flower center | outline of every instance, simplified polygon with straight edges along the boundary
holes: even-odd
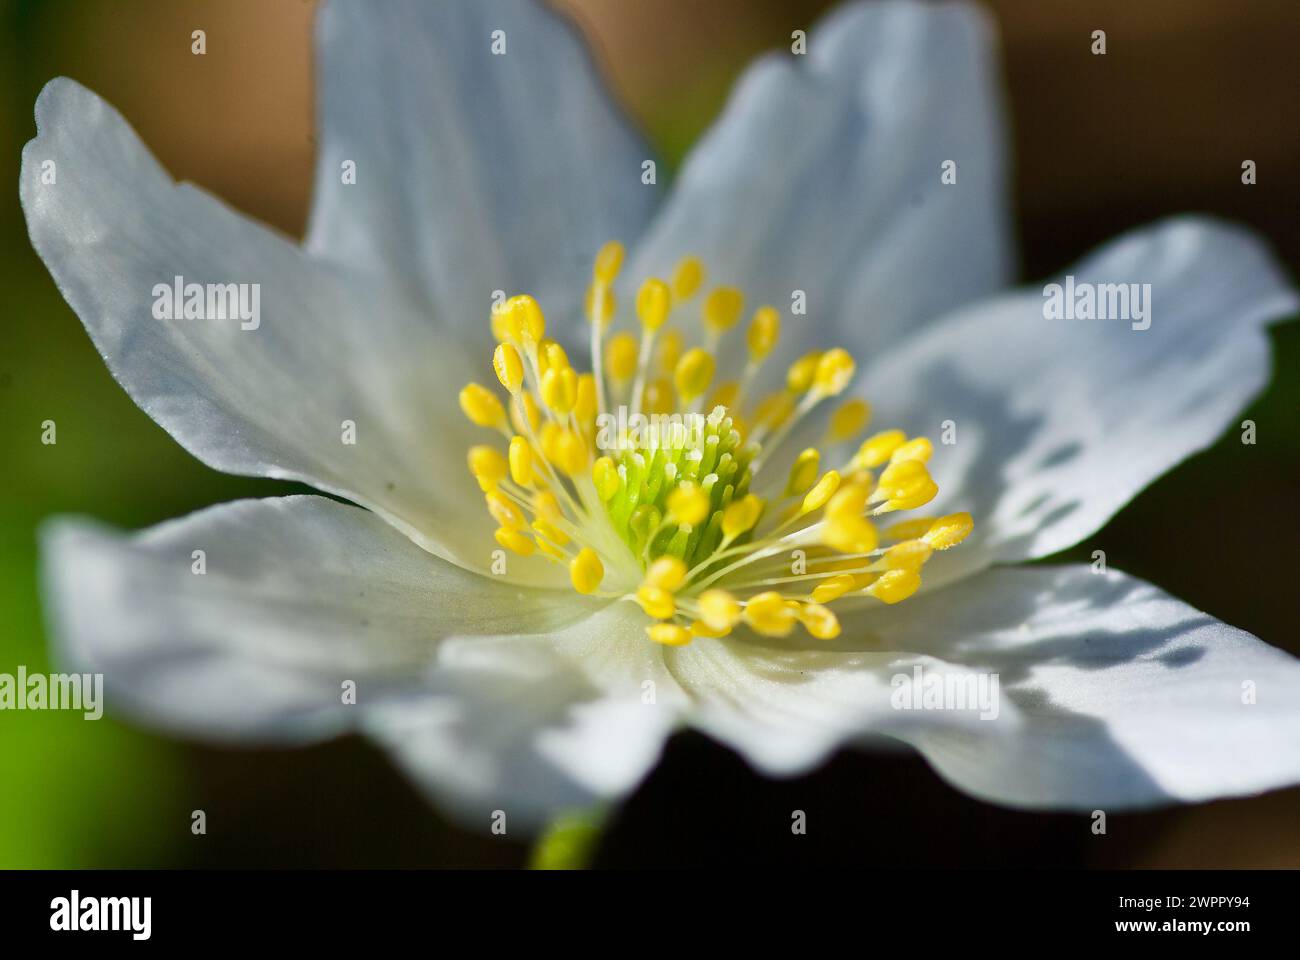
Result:
[[[743,315],[744,297],[735,287],[716,287],[701,297],[705,268],[692,256],[678,263],[670,282],[650,277],[641,284],[634,307],[640,331],[609,334],[617,308],[612,287],[624,260],[622,245],[611,241],[597,254],[586,302],[594,371],[578,374],[561,345],[546,337],[543,310],[528,294],[511,297],[491,313],[496,377],[509,395],[508,411],[495,391],[474,382],[461,389],[460,405],[473,424],[501,433],[505,445],[476,445],[469,450],[469,467],[485,495],[500,546],[524,557],[537,555],[565,566],[578,593],[636,601],[652,620],[646,634],[659,644],[684,645],[696,637],[725,637],[740,621],[766,636],[786,636],[800,624],[816,638],[833,639],[841,628],[828,603],[854,597],[895,604],[919,589],[921,568],[933,552],[959,544],[973,528],[970,514],[912,518],[878,529],[876,517],[922,507],[939,492],[926,467],[934,449],[928,439],[889,429],[855,443],[871,416],[864,400],[847,399],[831,413],[821,445],[802,450],[766,499],[752,491],[769,459],[818,405],[843,393],[854,375],[855,360],[840,347],[805,355],[788,366],[783,386],[751,402],[759,372],[779,339],[780,317],[771,305],[756,310],[746,332],[744,362],[735,379],[714,385],[721,343]],[[672,325],[698,302],[704,343],[687,348],[682,333]],[[835,463],[823,471],[823,449]]]

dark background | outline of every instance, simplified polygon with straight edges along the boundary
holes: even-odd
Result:
[[[236,497],[284,494],[289,485],[219,475],[196,462],[138,410],[115,383],[28,244],[16,191],[19,151],[34,132],[30,111],[41,85],[54,75],[72,75],[117,106],[176,177],[196,181],[249,213],[298,236],[305,222],[312,171],[310,2],[279,0],[0,0],[0,181],[14,186],[0,203],[0,450],[0,672],[48,667],[35,573],[35,528],[49,514],[78,511],[133,529]],[[1248,223],[1269,238],[1294,274],[1300,262],[1299,4],[1286,0],[998,0],[986,3],[1000,25],[1014,142],[1016,212],[1025,278],[1044,277],[1124,229],[1167,214],[1204,210]],[[357,740],[277,753],[216,750],[162,738],[106,718],[92,725],[69,715],[6,713],[0,724],[0,866],[510,866],[527,862],[524,842],[455,828],[434,813],[374,749]],[[736,756],[696,734],[674,739],[658,769],[614,818],[596,857],[602,864],[773,863],[1155,866],[1300,866],[1300,791],[1109,818],[1107,836],[1094,837],[1084,816],[1012,813],[950,790],[917,757],[842,753],[814,776],[780,783],[758,778]],[[1274,329],[1275,377],[1268,391],[1246,414],[1258,423],[1258,445],[1241,446],[1235,431],[1154,484],[1067,560],[1104,548],[1110,562],[1277,646],[1299,654],[1294,555],[1300,532],[1300,324]],[[668,161],[675,165],[722,104],[732,80],[753,55],[810,26],[826,3],[786,0],[569,0],[613,86]],[[790,835],[790,810],[799,808],[810,818],[808,836]],[[207,811],[208,836],[190,836],[190,810]],[[58,446],[39,444],[39,423],[57,420]],[[208,55],[190,55],[190,31],[207,30]],[[1088,53],[1093,29],[1107,31],[1107,56]],[[1240,184],[1243,159],[1258,162],[1258,185]]]

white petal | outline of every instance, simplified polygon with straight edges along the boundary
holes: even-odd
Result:
[[[992,292],[1009,280],[1012,259],[1003,164],[1003,134],[988,18],[973,6],[862,2],[838,11],[808,31],[808,56],[771,55],[760,60],[744,74],[719,122],[690,156],[660,216],[656,219],[629,275],[667,274],[675,260],[688,252],[702,256],[713,282],[742,285],[755,306],[767,301],[788,312],[795,289],[807,292],[808,316],[787,317],[786,346],[841,344],[871,352],[961,302]],[[957,163],[957,184],[940,182],[946,160]]]
[[[557,813],[613,800],[632,790],[659,758],[664,740],[678,723],[685,695],[665,666],[662,651],[644,635],[645,616],[631,603],[615,603],[568,628],[551,631],[548,636],[451,638],[440,647],[438,668],[427,691],[389,702],[367,715],[367,732],[390,749],[414,780],[466,823],[487,829],[496,810],[505,812],[507,829],[535,830]]]
[[[298,247],[190,184],[175,184],[113,107],[69,79],[48,83],[37,102],[38,136],[24,148],[20,191],[33,244],[115,375],[140,406],[201,461],[226,472],[300,480],[374,508],[430,551],[481,570],[497,547],[476,486],[464,472],[465,447],[490,435],[470,427],[458,410],[456,393],[473,369],[456,341],[440,336],[427,319],[379,286],[342,282],[336,269],[311,261]],[[261,326],[246,330],[238,319],[154,319],[155,284],[171,285],[178,275],[187,283],[258,285]],[[546,577],[541,564],[512,564],[517,578]],[[344,443],[345,420],[355,424],[355,444]],[[46,161],[53,162],[54,183],[45,183]]]
[[[1258,792],[1300,781],[1300,662],[1124,574],[1093,575],[1087,566],[989,571],[949,588],[891,607],[843,617],[844,633],[836,642],[735,636],[719,643],[697,643],[668,655],[669,667],[698,703],[690,722],[734,748],[763,771],[782,775],[804,772],[848,740],[882,746],[881,736],[912,744],[954,785],[982,798],[1015,807],[1111,810]],[[924,691],[931,676],[990,686],[997,676],[996,698],[968,709],[906,709],[894,691]],[[1249,682],[1255,701],[1242,701]]]
[[[203,738],[291,742],[327,736],[358,726],[357,711],[424,686],[439,644],[448,636],[551,630],[588,615],[574,595],[512,586],[468,572],[431,556],[372,513],[323,498],[309,496],[227,503],[134,535],[122,535],[82,520],[56,520],[44,533],[44,576],[56,643],[64,661],[77,670],[104,673],[109,711],[122,709],[167,728]],[[357,684],[357,707],[342,704],[342,682]],[[204,574],[195,573],[195,551],[203,551]]]
[[[941,492],[926,514],[968,509],[976,519],[973,536],[926,567],[932,583],[947,581],[990,563],[1047,556],[1087,537],[1156,477],[1216,440],[1269,379],[1269,345],[1264,325],[1297,309],[1297,296],[1262,243],[1247,230],[1188,216],[1127,234],[1068,270],[1078,284],[1150,284],[1150,329],[1133,329],[1134,320],[1045,320],[1042,287],[997,298],[950,316],[870,366],[860,381],[880,424],[930,436],[937,445],[931,468]],[[955,427],[955,444],[940,444],[947,420]]]
[[[394,278],[433,305],[440,324],[449,329],[476,329],[484,343],[493,290],[536,295],[554,324],[563,326],[580,304],[596,250],[607,240],[635,241],[656,201],[656,188],[641,184],[641,163],[651,155],[605,90],[573,26],[542,4],[525,0],[393,0],[383,3],[330,0],[318,25],[321,148],[309,247],[344,266]],[[355,162],[356,184],[341,183],[341,164]],[[492,53],[495,31],[502,31],[505,54]]]
[[[1224,624],[1144,582],[1115,571],[1101,576],[1082,566],[990,571],[937,593],[898,605],[868,622],[882,643],[961,662],[968,669],[999,674],[1003,705],[1013,704],[1019,723],[984,722],[959,729],[906,731],[903,735],[951,782],[975,795],[1011,806],[1109,810],[1255,793],[1300,782],[1300,662],[1239,629]]]

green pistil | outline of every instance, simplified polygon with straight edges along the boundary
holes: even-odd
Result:
[[[613,527],[645,565],[663,555],[677,556],[691,567],[709,556],[720,544],[722,512],[732,501],[747,494],[751,480],[750,465],[759,447],[743,443],[724,407],[719,406],[706,418],[682,423],[683,433],[675,437],[666,428],[656,437],[651,430],[641,430],[631,437],[633,444],[607,454],[615,460],[622,481],[619,490],[606,504]],[[707,519],[694,527],[665,522],[667,498],[679,485],[688,481],[698,484],[710,497],[710,511]]]

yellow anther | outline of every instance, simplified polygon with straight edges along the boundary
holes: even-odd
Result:
[[[703,283],[705,274],[703,264],[697,257],[687,256],[680,260],[675,268],[672,279],[672,291],[674,299],[678,301],[689,300],[698,290]]]
[[[509,312],[510,318],[509,323],[518,338],[525,343],[539,344],[545,334],[545,318],[540,306],[532,296],[525,294],[510,297],[504,308]]]
[[[740,388],[739,382],[734,381],[728,381],[718,386],[706,404],[705,409],[712,409],[720,406],[728,408],[734,407]]]
[[[963,541],[973,529],[973,520],[969,512],[959,512],[936,519],[922,538],[935,550],[945,550]]]
[[[662,620],[670,618],[675,614],[676,608],[673,594],[667,590],[653,586],[643,586],[637,589],[635,596],[637,601],[648,616]]]
[[[747,345],[751,362],[758,363],[768,356],[778,341],[780,330],[780,317],[778,311],[770,306],[763,306],[756,311],[747,332]]]
[[[511,310],[507,305],[509,301],[503,301],[493,306],[490,313],[490,325],[493,336],[499,342],[505,342],[515,337],[514,320]]]
[[[833,575],[820,583],[812,592],[812,599],[818,603],[827,603],[855,589],[857,584],[854,575],[842,573]]]
[[[666,503],[669,516],[676,523],[694,526],[704,521],[709,513],[709,497],[701,488],[692,483],[682,483],[671,492]]]
[[[498,491],[494,490],[488,492],[485,496],[489,511],[501,527],[516,530],[522,530],[528,525],[523,514],[511,500]]]
[[[532,450],[528,442],[521,436],[515,435],[510,442],[508,456],[509,471],[513,481],[520,486],[530,486],[533,480],[532,459]]]
[[[702,309],[702,317],[706,328],[714,333],[723,333],[731,329],[737,322],[743,310],[744,302],[743,294],[738,288],[725,286],[713,289],[705,298]]]
[[[652,641],[667,646],[684,646],[690,643],[692,638],[690,631],[676,623],[656,623],[646,627],[646,633]]]
[[[500,545],[521,556],[531,556],[535,551],[536,545],[533,539],[517,530],[502,527],[496,530],[494,534],[495,538]]]
[[[878,543],[878,535],[873,524],[862,516],[849,512],[832,514],[828,511],[825,518],[822,530],[822,542],[834,549],[844,553],[866,553],[875,549]]]
[[[645,576],[644,584],[671,592],[676,591],[684,582],[687,572],[686,564],[679,558],[672,556],[662,556],[653,562],[648,569]]]
[[[550,457],[558,468],[570,477],[576,477],[588,468],[589,459],[586,444],[581,435],[571,430],[565,429],[558,434],[554,446],[554,456]]]
[[[602,246],[596,256],[593,266],[593,281],[607,285],[612,284],[617,277],[623,264],[625,251],[623,244],[617,241],[609,241]]]
[[[657,278],[646,278],[639,289],[636,300],[636,313],[643,328],[648,331],[658,331],[666,322],[671,304],[671,295],[667,284]]]
[[[608,327],[616,311],[617,305],[616,297],[612,288],[606,284],[594,283],[589,286],[584,299],[584,310],[589,321],[593,323],[599,323],[602,330]]]
[[[606,347],[605,358],[606,370],[613,381],[621,384],[630,382],[637,370],[639,349],[637,339],[629,333],[622,332],[612,337]]]
[[[788,368],[786,380],[787,387],[793,394],[803,394],[812,387],[822,355],[820,352],[811,352],[798,359]]]
[[[700,637],[716,639],[729,635],[731,631],[730,627],[723,629],[716,629],[710,626],[702,620],[697,620],[690,624],[689,630],[692,637]]]
[[[820,454],[817,448],[807,448],[800,453],[791,467],[784,493],[788,497],[802,494],[808,491],[816,481],[820,466]]]
[[[923,463],[927,463],[933,454],[933,445],[927,437],[917,437],[897,447],[890,456],[891,463],[898,463],[905,460],[917,460]]]
[[[900,542],[891,547],[886,551],[883,559],[888,569],[906,569],[919,570],[932,554],[933,549],[929,543],[920,539],[913,539]]]
[[[535,542],[538,550],[545,555],[554,559],[562,561],[566,559],[566,554],[562,549],[552,544],[542,537],[538,537]]]
[[[802,605],[798,611],[799,620],[814,638],[826,640],[833,639],[841,633],[841,627],[837,617],[831,610],[819,603],[808,603]]]
[[[578,383],[577,373],[570,367],[558,368],[553,366],[544,373],[541,380],[541,390],[542,398],[548,408],[561,417],[566,416],[574,407],[577,401]]]
[[[621,481],[614,461],[609,456],[602,456],[595,461],[592,468],[592,479],[599,497],[603,501],[608,501],[619,491]]]
[[[684,404],[689,404],[707,390],[713,377],[715,366],[714,356],[702,348],[693,348],[684,354],[678,362],[674,372],[675,385],[679,396]]]
[[[647,383],[643,403],[644,412],[650,414],[668,414],[674,411],[675,404],[672,384],[665,378],[657,378]]]
[[[906,442],[906,434],[900,430],[888,430],[876,434],[870,437],[863,442],[854,458],[855,465],[867,468],[875,468],[887,462],[895,451]]]
[[[587,547],[580,550],[570,562],[569,568],[571,581],[574,588],[579,594],[591,594],[599,587],[604,575],[604,568],[599,556],[593,549]]]
[[[497,396],[480,384],[470,383],[460,391],[459,398],[461,409],[470,421],[479,427],[496,428],[504,425],[506,419],[504,408]]]
[[[852,399],[843,403],[831,416],[827,432],[828,440],[833,443],[838,443],[849,439],[856,435],[864,428],[870,417],[870,405],[860,399]]]
[[[470,448],[468,455],[469,470],[485,493],[495,490],[499,482],[506,476],[507,468],[506,460],[496,448],[484,445],[477,445]]]
[[[774,429],[781,426],[794,410],[794,395],[786,390],[780,390],[769,394],[760,400],[754,412],[754,420],[756,425],[765,425],[770,428]]]
[[[743,613],[744,620],[757,632],[764,635],[778,637],[787,636],[793,629],[796,622],[796,612],[778,592],[770,591],[753,596],[746,604]]]
[[[840,474],[836,471],[830,469],[804,497],[800,513],[809,513],[819,509],[826,504],[837,491],[841,482]]]
[[[520,390],[523,380],[524,372],[522,363],[518,354],[514,347],[507,343],[501,343],[495,349],[493,359],[494,370],[501,384],[512,394],[517,394]]]
[[[510,414],[510,422],[516,432],[523,433],[538,429],[540,421],[540,414],[535,401],[531,393],[525,391],[516,396],[516,403],[511,403]],[[522,404],[523,412],[522,417],[519,409]]]
[[[888,604],[898,603],[914,594],[921,584],[921,578],[915,569],[892,569],[884,573],[865,589],[868,594]]]
[[[740,499],[731,503],[724,509],[721,522],[722,531],[725,538],[732,539],[752,529],[757,523],[762,513],[764,504],[760,498],[751,493]]]
[[[893,523],[884,530],[884,534],[887,538],[895,540],[909,540],[923,537],[932,529],[936,522],[936,517],[920,517]]]
[[[826,505],[826,513],[827,517],[845,515],[861,516],[864,511],[870,495],[870,487],[857,482],[850,482],[841,486]]]
[[[541,491],[533,498],[533,508],[538,517],[554,522],[562,518],[563,514],[555,494],[549,491]]]
[[[723,589],[715,588],[703,592],[698,599],[700,618],[707,626],[716,631],[729,631],[741,619],[742,611],[740,604],[729,592]]]
[[[548,338],[538,344],[538,360],[539,372],[544,375],[548,371],[552,369],[564,369],[571,366],[564,348],[557,342]]]
[[[875,498],[887,500],[886,507],[891,510],[913,509],[931,501],[938,492],[938,488],[931,478],[923,462],[916,460],[903,460],[889,465],[880,475]]]
[[[853,357],[842,348],[833,348],[822,355],[819,359],[814,376],[814,386],[819,393],[825,396],[838,396],[852,380],[856,367]]]
[[[577,383],[577,396],[573,411],[573,415],[581,425],[588,426],[594,424],[598,410],[598,402],[595,377],[590,372],[579,375]]]
[[[680,359],[683,351],[683,337],[679,330],[669,330],[660,338],[658,350],[658,360],[659,368],[663,373],[671,375]]]
[[[541,537],[557,546],[561,547],[568,544],[570,537],[548,520],[542,519],[533,520],[532,527]],[[543,546],[544,540],[538,539],[539,546]]]

